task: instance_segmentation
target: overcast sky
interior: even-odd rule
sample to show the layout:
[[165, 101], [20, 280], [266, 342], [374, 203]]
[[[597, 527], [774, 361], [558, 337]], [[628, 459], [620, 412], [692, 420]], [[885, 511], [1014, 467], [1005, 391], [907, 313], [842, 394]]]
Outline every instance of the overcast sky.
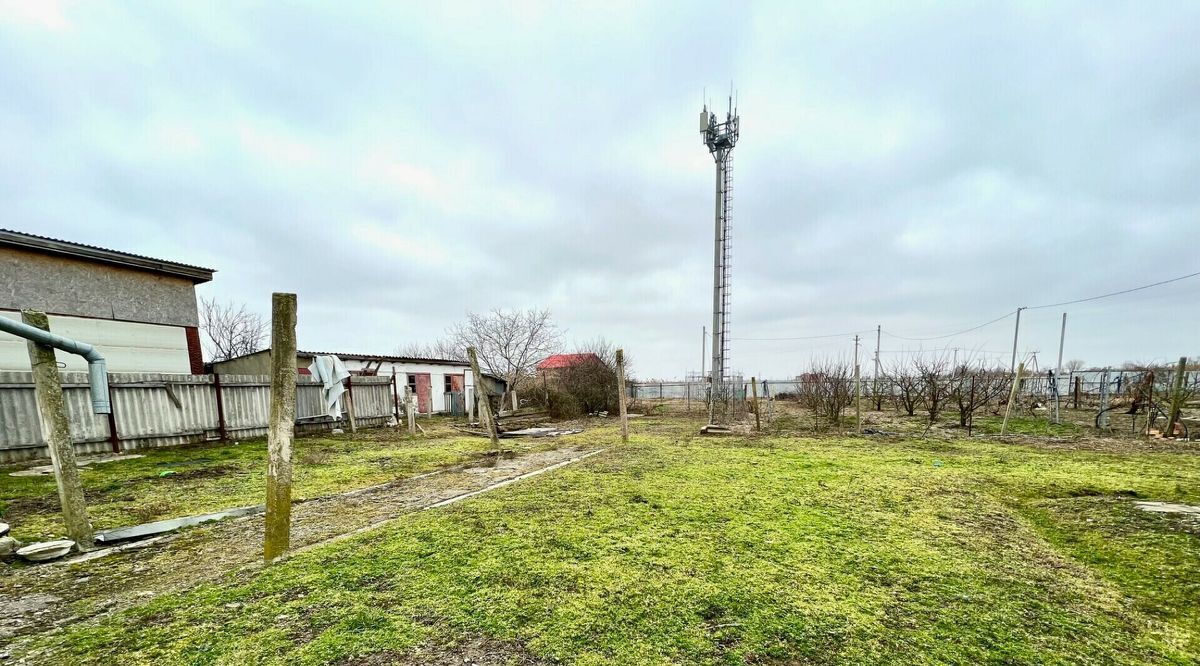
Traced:
[[[298, 292], [301, 348], [388, 353], [407, 341], [430, 341], [471, 309], [549, 307], [571, 343], [602, 335], [626, 347], [641, 377], [677, 377], [701, 364], [701, 327], [711, 320], [713, 162], [700, 140], [697, 118], [704, 95], [723, 104], [732, 80], [738, 89], [743, 134], [734, 155], [732, 366], [757, 376], [786, 377], [803, 370], [813, 356], [853, 353], [851, 336], [785, 341], [737, 340], [834, 334], [876, 328], [904, 337], [934, 337], [971, 327], [1017, 308], [1104, 293], [1200, 270], [1200, 3], [712, 3], [325, 3], [70, 3], [0, 0], [0, 226], [215, 268], [217, 277], [199, 293], [268, 312], [271, 291]], [[1098, 364], [1200, 355], [1200, 278], [1069, 308], [1066, 356]], [[884, 358], [946, 346], [992, 352], [1007, 365], [1012, 317], [963, 336], [920, 342], [883, 335]], [[1054, 361], [1062, 307], [1024, 313], [1021, 353], [1038, 351], [1041, 368]]]

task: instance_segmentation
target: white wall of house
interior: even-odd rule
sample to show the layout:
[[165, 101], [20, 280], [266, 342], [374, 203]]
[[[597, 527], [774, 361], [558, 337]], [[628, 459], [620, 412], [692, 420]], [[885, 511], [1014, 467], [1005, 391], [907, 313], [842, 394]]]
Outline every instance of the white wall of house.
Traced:
[[[191, 370], [185, 329], [180, 326], [50, 315], [49, 322], [51, 331], [64, 337], [92, 344], [105, 357], [109, 372], [144, 372], [189, 374]], [[0, 331], [0, 370], [30, 371], [30, 366], [26, 340]], [[57, 351], [56, 358], [66, 371], [87, 371], [87, 362], [78, 355]], [[0, 316], [21, 321], [20, 312], [0, 309]]]
[[[446, 375], [464, 375], [464, 387], [470, 387], [474, 385], [469, 367], [445, 364], [422, 363], [384, 362], [378, 369], [378, 376], [390, 376], [395, 368], [401, 396], [407, 383], [407, 374], [429, 374], [431, 381], [431, 401], [432, 411], [436, 413], [447, 411], [448, 407], [446, 403], [444, 389]], [[348, 370], [357, 371], [369, 364], [368, 362], [353, 360], [343, 360]]]

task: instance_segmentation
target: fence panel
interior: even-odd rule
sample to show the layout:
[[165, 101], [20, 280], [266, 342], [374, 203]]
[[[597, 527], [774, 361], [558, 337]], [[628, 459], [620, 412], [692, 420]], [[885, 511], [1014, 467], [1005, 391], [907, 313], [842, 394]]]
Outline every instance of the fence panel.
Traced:
[[[180, 375], [149, 373], [111, 373], [110, 394], [117, 426], [118, 446], [122, 451], [219, 439], [220, 424], [216, 390], [212, 375]], [[47, 454], [38, 414], [31, 372], [0, 372], [0, 464], [43, 457]], [[267, 376], [221, 375], [221, 402], [228, 437], [263, 437], [267, 430], [270, 390]], [[86, 372], [63, 372], [61, 376], [73, 440], [79, 453], [96, 453], [112, 451], [108, 417], [92, 413]], [[356, 419], [360, 426], [381, 425], [393, 414], [391, 377], [353, 377], [353, 385]], [[297, 411], [298, 431], [307, 432], [332, 428], [337, 423], [326, 417], [320, 384], [312, 377], [302, 376], [297, 378]]]

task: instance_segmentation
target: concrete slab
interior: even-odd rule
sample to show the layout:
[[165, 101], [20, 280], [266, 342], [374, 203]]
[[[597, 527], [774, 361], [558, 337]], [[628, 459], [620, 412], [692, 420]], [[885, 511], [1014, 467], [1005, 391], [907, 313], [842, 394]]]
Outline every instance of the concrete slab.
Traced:
[[204, 523], [257, 514], [265, 511], [264, 505], [248, 506], [212, 513], [159, 521], [128, 527], [98, 531], [95, 535], [95, 540], [100, 543], [112, 543], [118, 541], [148, 537]]
[[1144, 511], [1159, 513], [1176, 513], [1180, 514], [1200, 516], [1200, 506], [1173, 503], [1159, 502], [1136, 502], [1134, 506]]

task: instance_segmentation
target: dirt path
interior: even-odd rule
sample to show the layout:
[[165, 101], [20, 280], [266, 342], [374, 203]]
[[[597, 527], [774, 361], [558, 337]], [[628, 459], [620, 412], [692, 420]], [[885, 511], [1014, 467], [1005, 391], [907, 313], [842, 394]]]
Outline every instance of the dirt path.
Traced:
[[[158, 594], [178, 591], [227, 576], [248, 579], [262, 568], [263, 517], [258, 515], [197, 527], [141, 546], [96, 559], [16, 568], [0, 581], [0, 662], [11, 652], [20, 652], [20, 636], [44, 632], [136, 605]], [[292, 553], [347, 535], [369, 530], [406, 513], [445, 505], [524, 478], [538, 472], [563, 466], [591, 453], [595, 449], [565, 448], [531, 453], [512, 458], [486, 458], [478, 462], [351, 493], [315, 499], [292, 506]]]

